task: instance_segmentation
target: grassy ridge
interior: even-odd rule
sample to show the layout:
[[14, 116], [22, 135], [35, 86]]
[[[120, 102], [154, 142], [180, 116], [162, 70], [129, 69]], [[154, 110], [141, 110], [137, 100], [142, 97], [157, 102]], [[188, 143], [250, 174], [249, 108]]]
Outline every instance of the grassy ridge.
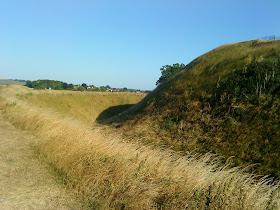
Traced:
[[184, 208], [197, 209], [250, 209], [279, 208], [280, 202], [278, 187], [277, 183], [272, 184], [266, 179], [257, 180], [252, 176], [237, 168], [217, 167], [218, 159], [208, 155], [199, 157], [190, 155], [183, 156], [173, 153], [153, 149], [137, 144], [123, 142], [115, 136], [106, 136], [97, 128], [92, 130], [80, 123], [67, 118], [67, 120], [57, 113], [23, 101], [17, 95], [27, 95], [29, 90], [16, 88], [2, 87], [0, 91], [1, 97], [0, 106], [2, 111], [8, 119], [20, 128], [31, 131], [39, 136], [36, 148], [44, 159], [55, 167], [58, 172], [63, 176], [66, 183], [85, 199], [88, 208], [109, 209], [124, 209], [128, 208], [137, 209], [159, 208], [178, 209]]
[[280, 99], [279, 95], [280, 67], [279, 59], [280, 55], [280, 41], [269, 41], [253, 40], [245, 42], [221, 46], [197, 58], [169, 80], [160, 86], [142, 101], [120, 117], [112, 119], [112, 122], [119, 122], [118, 127], [122, 126], [124, 135], [131, 139], [136, 137], [153, 144], [166, 145], [178, 151], [188, 151], [196, 149], [201, 152], [215, 152], [227, 157], [235, 156], [234, 160], [237, 165], [248, 164], [258, 164], [257, 172], [261, 174], [269, 174], [280, 177], [280, 129], [279, 109]]

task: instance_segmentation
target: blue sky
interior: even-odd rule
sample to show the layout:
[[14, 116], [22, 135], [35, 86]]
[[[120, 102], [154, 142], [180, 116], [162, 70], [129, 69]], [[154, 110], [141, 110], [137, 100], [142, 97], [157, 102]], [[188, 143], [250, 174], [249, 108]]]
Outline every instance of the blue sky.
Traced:
[[167, 64], [182, 63], [187, 64], [197, 57], [223, 44], [254, 39], [269, 35], [280, 35], [280, 0], [90, 0], [0, 0], [0, 79], [24, 79], [28, 80], [47, 79], [60, 80], [68, 83], [79, 84], [84, 83], [98, 86], [105, 85], [122, 88], [123, 87], [147, 90], [154, 89], [156, 81], [160, 76], [160, 67]]

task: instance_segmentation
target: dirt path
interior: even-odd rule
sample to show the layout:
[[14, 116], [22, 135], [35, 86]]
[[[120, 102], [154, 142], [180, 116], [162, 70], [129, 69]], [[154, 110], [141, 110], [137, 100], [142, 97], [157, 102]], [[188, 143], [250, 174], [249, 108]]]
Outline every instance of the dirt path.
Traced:
[[0, 209], [70, 209], [82, 209], [76, 200], [65, 190], [63, 186], [56, 181], [55, 175], [50, 172], [49, 166], [41, 162], [35, 158], [29, 143], [35, 138], [26, 132], [21, 130], [16, 129], [13, 125], [3, 119], [1, 112], [0, 113], [0, 190]]

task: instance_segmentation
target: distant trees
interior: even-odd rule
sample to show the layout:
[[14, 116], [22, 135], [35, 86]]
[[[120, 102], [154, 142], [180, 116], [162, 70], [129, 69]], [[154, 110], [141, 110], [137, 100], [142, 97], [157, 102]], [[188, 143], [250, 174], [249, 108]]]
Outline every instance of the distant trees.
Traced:
[[84, 86], [81, 86], [77, 88], [77, 91], [85, 91], [86, 90]]
[[106, 91], [106, 87], [102, 86], [99, 87], [101, 88], [99, 88], [101, 92], [105, 92]]
[[67, 83], [63, 83], [63, 89], [67, 89], [68, 88], [68, 84]]
[[40, 80], [32, 81], [28, 80], [25, 85], [26, 86], [30, 88], [39, 89], [47, 89], [51, 88], [53, 90], [68, 90], [87, 91], [91, 91], [104, 92], [108, 91], [113, 92], [135, 92], [135, 90], [129, 89], [125, 87], [122, 90], [121, 88], [119, 89], [113, 88], [109, 85], [104, 86], [96, 87], [93, 85], [89, 85], [89, 87], [86, 83], [82, 83], [82, 85], [77, 85], [69, 84], [65, 82], [58, 81], [52, 80]]
[[28, 82], [26, 80], [16, 79], [12, 79], [10, 80], [21, 82]]
[[157, 86], [161, 84], [169, 78], [176, 74], [177, 73], [186, 66], [184, 65], [186, 64], [181, 63], [183, 64], [175, 63], [177, 64], [173, 64], [173, 66], [169, 65], [162, 66], [162, 68], [160, 68], [161, 72], [161, 77], [157, 80], [156, 84]]
[[50, 88], [54, 90], [61, 90], [65, 89], [70, 90], [74, 89], [74, 85], [72, 84], [68, 84], [64, 82], [52, 80], [42, 80], [30, 81], [28, 80], [25, 85], [25, 86], [36, 89], [46, 89]]
[[74, 87], [74, 85], [72, 84], [63, 83], [63, 89], [72, 90]]
[[74, 87], [74, 85], [72, 84], [68, 84], [67, 89], [68, 89], [72, 90]]
[[28, 79], [25, 85], [26, 86], [30, 88], [34, 88], [33, 83], [29, 80]]
[[63, 86], [63, 82], [59, 81], [51, 80], [38, 80], [36, 81], [27, 81], [25, 86], [36, 89], [46, 89], [51, 88], [56, 90], [60, 90], [64, 89]]
[[85, 88], [86, 90], [88, 86], [87, 86], [84, 82], [81, 86]]

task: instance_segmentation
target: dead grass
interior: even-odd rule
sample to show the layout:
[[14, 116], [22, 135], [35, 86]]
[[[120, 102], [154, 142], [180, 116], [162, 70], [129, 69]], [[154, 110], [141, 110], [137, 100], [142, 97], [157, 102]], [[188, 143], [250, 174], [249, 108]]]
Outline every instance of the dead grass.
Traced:
[[[38, 159], [31, 146], [34, 140], [34, 136], [29, 132], [17, 129], [8, 122], [3, 120], [3, 116], [0, 110], [0, 140], [1, 144], [0, 151], [0, 209], [70, 209], [82, 209], [81, 206], [70, 191], [65, 189], [61, 184], [57, 183], [58, 177], [54, 173], [50, 172], [51, 168], [46, 164], [44, 164]], [[1, 99], [0, 103], [4, 101]]]
[[111, 107], [137, 103], [145, 97], [145, 94], [127, 93], [120, 92], [120, 93], [87, 92], [73, 91], [54, 91], [50, 92], [47, 90], [32, 90], [30, 88], [28, 93], [17, 94], [19, 98], [44, 108], [50, 108], [55, 111], [61, 113], [65, 116], [69, 116], [75, 119], [78, 119], [88, 124], [93, 125], [99, 115], [105, 110]]
[[109, 209], [147, 209], [156, 208], [179, 209], [185, 208], [196, 209], [275, 209], [280, 208], [279, 183], [271, 183], [271, 180], [264, 178], [258, 180], [253, 176], [237, 168], [231, 168], [227, 166], [218, 167], [219, 159], [208, 154], [203, 156], [185, 155], [180, 155], [169, 151], [152, 149], [138, 144], [121, 142], [116, 136], [107, 137], [97, 128], [93, 129], [79, 122], [64, 118], [55, 112], [31, 105], [17, 99], [15, 95], [27, 91], [22, 89], [12, 89], [8, 87], [1, 87], [0, 92], [5, 101], [2, 105], [5, 116], [14, 124], [23, 129], [32, 131], [39, 137], [36, 145], [42, 157], [59, 171], [67, 184], [88, 202], [88, 208]]

